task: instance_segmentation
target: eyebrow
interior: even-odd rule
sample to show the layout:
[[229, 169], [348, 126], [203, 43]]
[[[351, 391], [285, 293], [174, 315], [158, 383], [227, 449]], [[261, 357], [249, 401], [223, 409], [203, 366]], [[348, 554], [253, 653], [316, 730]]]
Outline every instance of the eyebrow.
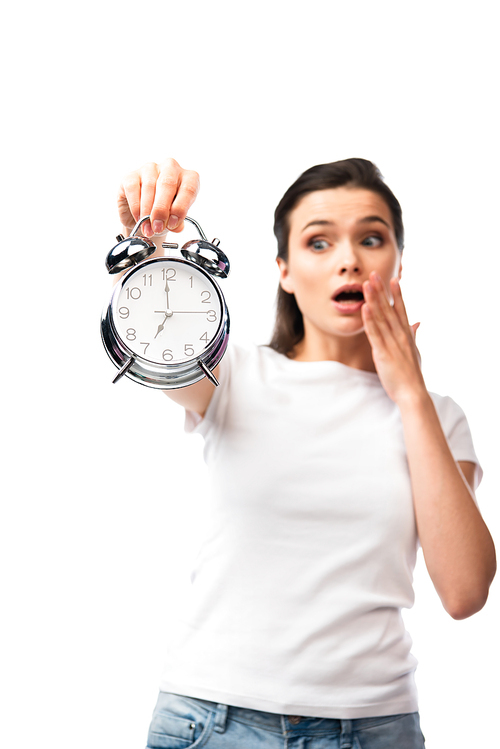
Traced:
[[[363, 224], [375, 222], [380, 222], [384, 224], [387, 228], [391, 229], [391, 226], [383, 219], [379, 216], [375, 215], [371, 215], [358, 220], [356, 224]], [[303, 231], [309, 227], [315, 225], [328, 225], [335, 226], [335, 222], [328, 220], [315, 220], [308, 223], [302, 230]]]

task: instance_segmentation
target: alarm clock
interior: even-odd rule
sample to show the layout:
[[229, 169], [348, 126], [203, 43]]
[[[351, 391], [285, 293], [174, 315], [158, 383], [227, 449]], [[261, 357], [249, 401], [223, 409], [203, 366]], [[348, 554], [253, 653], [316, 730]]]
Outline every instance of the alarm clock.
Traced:
[[[200, 226], [194, 219], [186, 217], [185, 221], [193, 223], [201, 238], [186, 243], [180, 250], [182, 257], [169, 256], [149, 258], [156, 250], [156, 245], [146, 237], [138, 235], [141, 225], [151, 217], [145, 216], [139, 220], [128, 238], [117, 235], [118, 244], [108, 253], [105, 266], [111, 275], [126, 270], [115, 286], [110, 300], [103, 312], [101, 320], [101, 335], [104, 346], [111, 360], [118, 369], [114, 383], [124, 376], [148, 387], [166, 390], [188, 386], [206, 377], [217, 387], [218, 383], [212, 371], [221, 360], [227, 348], [229, 332], [229, 315], [226, 303], [215, 278], [226, 278], [230, 269], [228, 257], [218, 248], [219, 240], [208, 241]], [[165, 249], [178, 249], [178, 244], [162, 243]]]

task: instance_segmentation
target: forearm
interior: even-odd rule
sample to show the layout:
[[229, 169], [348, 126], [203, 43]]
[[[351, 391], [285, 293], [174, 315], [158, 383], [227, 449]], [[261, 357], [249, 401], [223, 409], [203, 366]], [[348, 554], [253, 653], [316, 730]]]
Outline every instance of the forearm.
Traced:
[[425, 390], [399, 404], [402, 419], [412, 487], [418, 532], [428, 571], [446, 610], [456, 619], [465, 618], [482, 608], [487, 598], [489, 586], [495, 574], [496, 566], [494, 545], [488, 530], [474, 501], [471, 491], [451, 453], [430, 395]]

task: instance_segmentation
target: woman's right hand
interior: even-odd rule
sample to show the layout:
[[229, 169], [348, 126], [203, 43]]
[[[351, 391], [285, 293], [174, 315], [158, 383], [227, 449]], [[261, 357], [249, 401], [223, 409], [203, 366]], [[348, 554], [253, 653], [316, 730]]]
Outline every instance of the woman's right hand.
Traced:
[[200, 185], [199, 175], [194, 171], [183, 169], [175, 160], [170, 158], [159, 164], [152, 162], [148, 163], [127, 175], [122, 182], [118, 194], [118, 206], [120, 221], [125, 228], [132, 230], [141, 217], [150, 215], [151, 219], [141, 226], [141, 231], [144, 236], [150, 237], [154, 234], [164, 234], [168, 231], [180, 232], [184, 227], [184, 220], [199, 191]]

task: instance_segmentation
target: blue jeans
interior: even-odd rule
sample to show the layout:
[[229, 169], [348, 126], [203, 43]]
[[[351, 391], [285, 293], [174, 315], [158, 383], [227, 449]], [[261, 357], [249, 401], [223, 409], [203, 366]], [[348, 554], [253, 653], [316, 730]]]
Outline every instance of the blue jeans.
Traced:
[[424, 738], [420, 729], [418, 713], [349, 720], [289, 716], [229, 706], [208, 701], [164, 692], [160, 692], [148, 734], [148, 749], [197, 749], [203, 747], [210, 749], [424, 749]]

